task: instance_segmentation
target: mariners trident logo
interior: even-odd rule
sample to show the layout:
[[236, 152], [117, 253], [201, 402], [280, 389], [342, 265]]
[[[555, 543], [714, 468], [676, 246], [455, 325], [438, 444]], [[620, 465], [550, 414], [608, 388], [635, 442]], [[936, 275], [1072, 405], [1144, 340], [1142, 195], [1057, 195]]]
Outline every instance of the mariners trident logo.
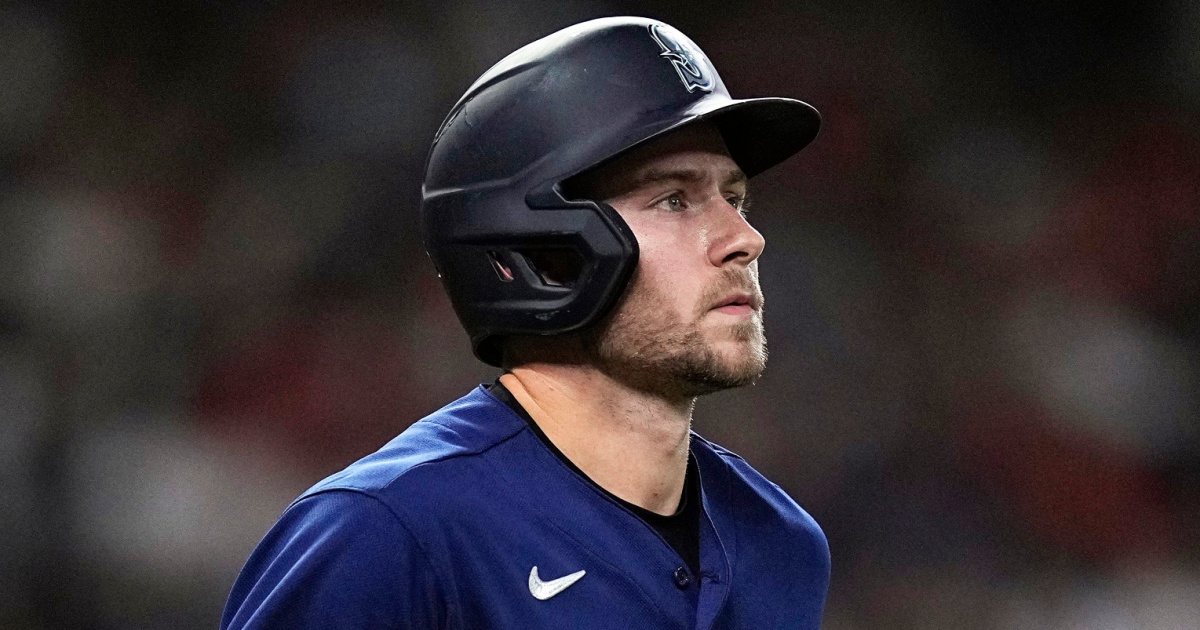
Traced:
[[710, 92], [715, 84], [712, 75], [700, 61], [702, 54], [691, 42], [672, 33], [669, 27], [661, 24], [651, 24], [649, 28], [649, 33], [662, 50], [660, 56], [670, 61], [689, 93], [698, 89], [705, 92]]

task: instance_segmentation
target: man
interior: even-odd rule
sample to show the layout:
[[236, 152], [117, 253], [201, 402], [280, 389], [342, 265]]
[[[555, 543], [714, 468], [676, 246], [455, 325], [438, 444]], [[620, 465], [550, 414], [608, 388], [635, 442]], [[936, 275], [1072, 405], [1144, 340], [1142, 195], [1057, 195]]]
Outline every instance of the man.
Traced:
[[422, 207], [426, 245], [480, 360], [504, 368], [503, 376], [413, 425], [384, 448], [316, 485], [291, 505], [251, 557], [231, 593], [222, 628], [818, 628], [828, 584], [827, 541], [814, 521], [782, 491], [737, 457], [689, 431], [696, 396], [754, 382], [766, 363], [757, 262], [765, 241], [744, 219], [747, 179], [805, 147], [816, 134], [820, 118], [809, 105], [788, 99], [732, 100], [704, 53], [677, 30], [649, 19], [609, 18], [576, 25], [528, 45], [498, 63], [470, 88], [441, 125], [429, 157]]

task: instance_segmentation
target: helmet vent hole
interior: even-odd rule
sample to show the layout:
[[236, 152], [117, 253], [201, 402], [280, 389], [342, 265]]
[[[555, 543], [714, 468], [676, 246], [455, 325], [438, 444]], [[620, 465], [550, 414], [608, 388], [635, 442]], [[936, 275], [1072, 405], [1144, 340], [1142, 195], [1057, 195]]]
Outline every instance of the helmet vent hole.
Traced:
[[584, 259], [576, 249], [565, 247], [536, 248], [517, 250], [526, 260], [531, 268], [545, 285], [553, 287], [573, 288], [579, 280], [584, 268]]
[[498, 252], [488, 249], [487, 254], [489, 259], [500, 280], [504, 282], [510, 282], [514, 280], [514, 275], [510, 267], [501, 262]]

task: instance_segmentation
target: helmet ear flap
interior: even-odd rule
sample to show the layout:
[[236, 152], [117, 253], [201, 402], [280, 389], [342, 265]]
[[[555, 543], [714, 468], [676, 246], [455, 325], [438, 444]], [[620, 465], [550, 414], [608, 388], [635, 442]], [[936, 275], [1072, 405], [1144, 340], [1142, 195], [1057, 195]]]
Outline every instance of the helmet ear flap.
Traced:
[[555, 184], [537, 188], [547, 193], [529, 196], [539, 204], [519, 211], [527, 217], [517, 225], [480, 225], [480, 230], [470, 238], [429, 248], [431, 255], [447, 273], [442, 278], [453, 303], [470, 332], [475, 355], [489, 365], [500, 366], [503, 346], [496, 341], [505, 335], [551, 335], [577, 331], [604, 317], [622, 294], [638, 261], [638, 245], [630, 228], [610, 205], [590, 200], [565, 200]]
[[520, 249], [516, 252], [528, 266], [533, 274], [540, 280], [543, 285], [550, 287], [561, 287], [567, 289], [574, 288], [581, 278], [586, 263], [581, 253], [574, 247], [552, 246], [548, 247], [533, 247]]
[[[535, 187], [526, 196], [526, 204], [534, 211], [577, 209], [581, 211], [589, 211], [602, 221], [593, 223], [579, 233], [588, 251], [582, 252], [577, 249], [557, 247], [527, 248], [534, 251], [541, 249], [545, 255], [535, 255], [534, 266], [544, 263], [557, 266], [557, 273], [569, 272], [574, 267], [576, 279], [583, 273], [604, 275], [613, 274], [611, 283], [619, 297], [636, 266], [639, 250], [636, 237], [625, 221], [612, 206], [599, 200], [569, 197], [564, 192], [564, 183], [551, 181]], [[572, 255], [578, 257], [574, 262], [568, 258]], [[573, 249], [569, 254], [563, 249]]]
[[501, 247], [486, 249], [485, 253], [501, 283], [524, 281], [536, 287], [555, 288], [570, 290], [580, 281], [586, 269], [586, 260], [578, 248], [568, 244], [563, 245], [534, 245], [511, 248]]

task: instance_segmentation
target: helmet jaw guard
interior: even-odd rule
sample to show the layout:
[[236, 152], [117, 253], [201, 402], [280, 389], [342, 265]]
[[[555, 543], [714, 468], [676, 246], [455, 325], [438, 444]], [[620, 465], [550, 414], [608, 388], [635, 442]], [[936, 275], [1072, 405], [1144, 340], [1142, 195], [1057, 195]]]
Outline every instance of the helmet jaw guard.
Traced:
[[[723, 136], [732, 158], [750, 177], [792, 155], [815, 137], [821, 119], [811, 106], [788, 98], [733, 100], [708, 59], [690, 40], [668, 25], [640, 18], [603, 18], [567, 28], [519, 49], [491, 68], [460, 99], [438, 131], [428, 159], [421, 207], [424, 242], [479, 359], [497, 367], [502, 359], [495, 341], [503, 335], [553, 335], [579, 330], [604, 317], [624, 291], [638, 262], [636, 237], [614, 209], [596, 200], [570, 200], [563, 198], [561, 183], [652, 139], [698, 120], [711, 120]], [[581, 264], [572, 283], [550, 281], [533, 263], [532, 251], [573, 252]]]
[[[479, 224], [470, 233], [458, 232], [453, 241], [433, 242], [428, 228], [426, 246], [461, 322], [469, 333], [476, 356], [489, 365], [499, 366], [502, 358], [496, 343], [503, 335], [551, 335], [579, 330], [603, 316], [621, 295], [636, 266], [639, 248], [632, 232], [611, 206], [589, 201], [560, 201], [558, 205], [537, 209], [537, 221]], [[534, 264], [535, 254], [548, 251], [571, 252], [582, 261], [576, 276], [570, 284], [549, 281]], [[427, 204], [434, 213], [440, 210], [438, 201]], [[519, 209], [525, 213], [534, 212], [532, 205]]]

